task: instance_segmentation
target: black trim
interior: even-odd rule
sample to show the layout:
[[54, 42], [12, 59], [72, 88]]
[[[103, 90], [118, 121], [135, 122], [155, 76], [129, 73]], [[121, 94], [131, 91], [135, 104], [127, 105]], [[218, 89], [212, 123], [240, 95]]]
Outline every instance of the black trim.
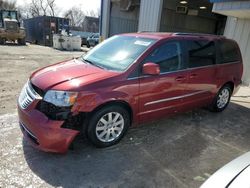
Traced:
[[37, 139], [31, 131], [27, 129], [27, 128], [24, 124], [20, 122], [19, 124], [21, 128], [22, 132], [24, 132], [30, 139], [34, 144], [39, 145], [39, 143]]
[[43, 90], [36, 86], [31, 82], [30, 83], [32, 88], [42, 97], [44, 97], [45, 93]]

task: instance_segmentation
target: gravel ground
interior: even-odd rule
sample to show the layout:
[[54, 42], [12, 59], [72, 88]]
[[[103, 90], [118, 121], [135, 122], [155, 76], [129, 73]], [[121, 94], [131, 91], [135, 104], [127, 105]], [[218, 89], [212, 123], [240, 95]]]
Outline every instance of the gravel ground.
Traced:
[[18, 125], [16, 110], [16, 100], [18, 93], [32, 71], [40, 67], [63, 60], [79, 56], [83, 52], [65, 52], [54, 50], [50, 48], [32, 45], [22, 47], [18, 46], [0, 46], [0, 127], [0, 187], [63, 187], [67, 188], [74, 187], [171, 187], [198, 187], [213, 173], [219, 168], [236, 157], [248, 151], [250, 147], [250, 88], [242, 87], [224, 112], [218, 114], [209, 112], [204, 109], [199, 109], [172, 117], [167, 119], [143, 125], [139, 128], [130, 129], [120, 144], [109, 148], [99, 149], [92, 147], [85, 138], [77, 138], [74, 150], [70, 150], [66, 155], [60, 155], [41, 152], [31, 147], [23, 138]]
[[1, 84], [0, 93], [0, 114], [11, 113], [15, 111], [16, 99], [24, 83], [25, 83], [32, 72], [37, 69], [48, 65], [75, 57], [78, 57], [85, 52], [72, 52], [60, 51], [52, 49], [52, 48], [35, 45], [17, 46], [13, 44], [8, 46], [0, 46], [0, 86]]

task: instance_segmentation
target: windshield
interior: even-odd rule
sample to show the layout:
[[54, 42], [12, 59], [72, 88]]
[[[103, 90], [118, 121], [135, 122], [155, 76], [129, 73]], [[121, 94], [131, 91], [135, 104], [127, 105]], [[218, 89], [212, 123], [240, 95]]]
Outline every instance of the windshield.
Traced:
[[2, 11], [2, 19], [8, 18], [11, 19], [17, 19], [17, 13], [14, 11]]
[[152, 45], [155, 41], [154, 39], [143, 38], [131, 36], [115, 36], [103, 42], [99, 45], [92, 49], [86, 56], [82, 57], [82, 59], [92, 64], [109, 70], [122, 71], [126, 70], [148, 47]]

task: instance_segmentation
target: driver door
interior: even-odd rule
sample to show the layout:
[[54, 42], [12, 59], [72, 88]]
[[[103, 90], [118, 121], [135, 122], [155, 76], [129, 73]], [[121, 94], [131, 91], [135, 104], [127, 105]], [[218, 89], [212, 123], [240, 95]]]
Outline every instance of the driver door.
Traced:
[[182, 41], [167, 41], [161, 45], [150, 54], [143, 62], [143, 64], [150, 62], [157, 63], [160, 67], [160, 75], [142, 75], [139, 79], [139, 89], [140, 93], [139, 98], [139, 121], [143, 122], [156, 119], [177, 112], [181, 105], [182, 99], [186, 92], [187, 74], [185, 70], [185, 65], [183, 57], [183, 46]]

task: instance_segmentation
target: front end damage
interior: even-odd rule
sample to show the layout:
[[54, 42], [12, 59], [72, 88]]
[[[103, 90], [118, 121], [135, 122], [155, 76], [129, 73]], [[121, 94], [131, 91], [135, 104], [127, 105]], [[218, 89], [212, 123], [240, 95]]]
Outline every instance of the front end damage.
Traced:
[[29, 83], [24, 87], [21, 93], [18, 102], [18, 111], [20, 127], [24, 135], [30, 142], [33, 146], [41, 150], [49, 152], [65, 153], [75, 138], [81, 131], [84, 120], [85, 114], [78, 114], [76, 115], [71, 112], [71, 107], [58, 107], [52, 104], [47, 102], [42, 99], [44, 94], [43, 91]]

